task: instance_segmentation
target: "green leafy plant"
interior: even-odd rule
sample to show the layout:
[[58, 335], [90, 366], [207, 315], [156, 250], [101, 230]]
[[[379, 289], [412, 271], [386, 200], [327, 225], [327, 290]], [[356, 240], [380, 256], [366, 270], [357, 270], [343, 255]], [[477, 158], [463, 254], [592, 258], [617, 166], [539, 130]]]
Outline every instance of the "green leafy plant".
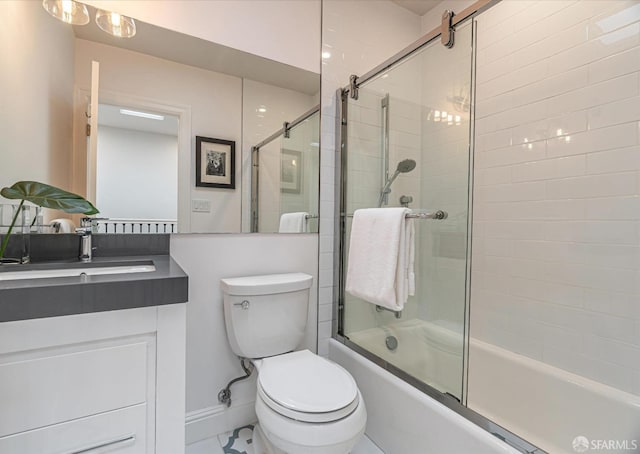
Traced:
[[4, 237], [0, 249], [0, 259], [3, 258], [9, 239], [11, 233], [24, 204], [27, 201], [41, 207], [63, 211], [67, 213], [90, 215], [99, 213], [99, 210], [91, 203], [79, 195], [69, 192], [63, 190], [50, 185], [33, 181], [20, 181], [9, 187], [5, 187], [0, 191], [0, 195], [7, 199], [20, 200], [20, 204], [14, 215], [8, 230]]

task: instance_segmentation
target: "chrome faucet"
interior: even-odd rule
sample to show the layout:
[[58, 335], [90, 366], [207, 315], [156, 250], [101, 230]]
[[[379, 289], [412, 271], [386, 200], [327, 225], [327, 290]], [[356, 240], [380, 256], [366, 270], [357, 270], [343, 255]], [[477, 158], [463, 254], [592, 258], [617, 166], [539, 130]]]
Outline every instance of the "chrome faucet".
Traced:
[[81, 220], [81, 228], [76, 228], [76, 232], [80, 237], [80, 244], [79, 261], [87, 263], [92, 261], [92, 231], [94, 218], [84, 217]]
[[81, 227], [75, 230], [80, 237], [80, 245], [79, 260], [83, 262], [91, 262], [93, 249], [92, 244], [92, 239], [93, 229], [96, 225], [96, 221], [102, 221], [107, 220], [110, 218], [84, 217], [81, 220]]

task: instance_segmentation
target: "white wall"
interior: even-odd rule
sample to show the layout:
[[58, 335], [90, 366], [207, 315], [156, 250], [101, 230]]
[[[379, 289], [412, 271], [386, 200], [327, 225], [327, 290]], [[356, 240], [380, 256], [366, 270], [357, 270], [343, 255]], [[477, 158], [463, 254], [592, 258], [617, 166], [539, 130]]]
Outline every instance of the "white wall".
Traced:
[[0, 105], [0, 135], [2, 139], [0, 187], [9, 186], [19, 180], [34, 180], [52, 184], [70, 190], [70, 173], [72, 154], [74, 37], [71, 27], [48, 15], [39, 2], [2, 1], [0, 5], [0, 15], [2, 22], [0, 29]]
[[178, 140], [175, 136], [111, 127], [100, 125], [98, 133], [98, 148], [96, 190], [96, 205], [101, 211], [101, 217], [135, 219], [177, 219], [177, 188]]
[[188, 432], [188, 441], [193, 441], [204, 436], [213, 436], [252, 421], [253, 406], [255, 398], [255, 382], [251, 380], [234, 385], [232, 392], [233, 405], [228, 409], [218, 404], [217, 394], [232, 379], [243, 374], [239, 361], [230, 349], [225, 331], [223, 309], [223, 296], [219, 282], [221, 278], [275, 273], [296, 272], [308, 273], [314, 277], [310, 294], [308, 324], [304, 343], [301, 347], [316, 351], [316, 337], [318, 266], [317, 260], [318, 236], [313, 234], [281, 234], [193, 235], [171, 235], [171, 255], [189, 276], [189, 301], [187, 308], [187, 411], [191, 416]]
[[154, 0], [151, 8], [147, 0], [129, 0], [125, 2], [114, 0], [84, 0], [85, 3], [130, 16], [148, 23], [193, 36], [314, 72], [320, 73], [320, 58], [318, 44], [320, 40], [320, 0], [271, 0], [249, 1], [228, 0], [190, 1], [186, 7], [185, 2], [180, 0]]
[[640, 4], [636, 1], [566, 1], [503, 2], [478, 17], [477, 102], [471, 314], [471, 336], [630, 393], [640, 394], [640, 313], [637, 302], [640, 297], [640, 91]]
[[191, 133], [191, 151], [184, 154], [191, 158], [188, 182], [179, 181], [182, 189], [190, 192], [190, 199], [208, 200], [211, 204], [211, 213], [191, 213], [190, 223], [192, 232], [239, 232], [241, 227], [241, 191], [238, 187], [234, 190], [213, 188], [195, 188], [195, 135], [236, 141], [236, 183], [241, 182], [241, 155], [240, 148], [242, 121], [242, 82], [239, 78], [180, 64], [134, 52], [83, 40], [76, 40], [76, 87], [85, 90], [89, 89], [91, 60], [100, 61], [100, 90], [138, 99], [142, 99], [157, 103], [186, 109], [190, 111]]
[[331, 54], [330, 58], [324, 59], [322, 69], [321, 94], [321, 156], [320, 237], [319, 339], [318, 343], [319, 353], [326, 355], [328, 351], [328, 341], [331, 335], [333, 300], [333, 275], [335, 186], [336, 132], [336, 90], [348, 84], [350, 74], [362, 75], [420, 37], [420, 17], [389, 1], [325, 0], [323, 4], [322, 20], [322, 50]]

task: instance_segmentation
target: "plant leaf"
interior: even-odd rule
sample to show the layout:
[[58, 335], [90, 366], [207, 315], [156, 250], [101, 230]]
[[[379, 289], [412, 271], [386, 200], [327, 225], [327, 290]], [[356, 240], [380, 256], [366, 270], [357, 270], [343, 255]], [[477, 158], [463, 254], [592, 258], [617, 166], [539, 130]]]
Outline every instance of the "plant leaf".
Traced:
[[59, 210], [69, 213], [79, 213], [87, 215], [91, 215], [99, 213], [96, 207], [84, 198], [76, 194], [42, 183], [31, 181], [19, 181], [9, 188], [4, 188], [0, 191], [0, 195], [8, 199], [14, 199], [25, 200], [39, 206], [52, 209]]

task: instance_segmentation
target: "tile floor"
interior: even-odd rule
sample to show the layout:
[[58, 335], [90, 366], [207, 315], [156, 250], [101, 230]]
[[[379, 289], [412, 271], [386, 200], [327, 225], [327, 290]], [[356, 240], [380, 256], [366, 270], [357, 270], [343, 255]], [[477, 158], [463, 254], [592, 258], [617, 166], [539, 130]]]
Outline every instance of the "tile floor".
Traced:
[[[233, 431], [223, 434], [191, 444], [186, 447], [186, 454], [254, 454], [251, 444], [253, 425], [249, 425], [238, 428]], [[384, 454], [375, 444], [365, 436], [354, 449], [350, 454]]]

